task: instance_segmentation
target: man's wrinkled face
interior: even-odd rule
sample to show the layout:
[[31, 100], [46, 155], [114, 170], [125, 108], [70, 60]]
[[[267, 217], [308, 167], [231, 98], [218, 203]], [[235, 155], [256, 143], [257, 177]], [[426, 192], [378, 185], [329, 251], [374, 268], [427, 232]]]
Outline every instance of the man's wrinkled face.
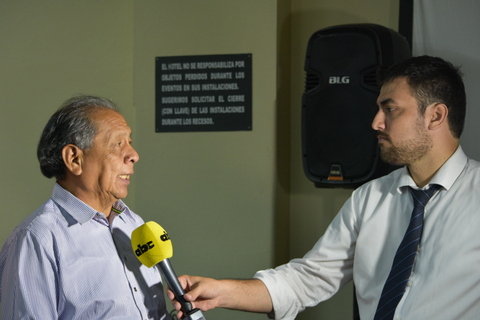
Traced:
[[93, 112], [92, 118], [97, 128], [97, 133], [93, 141], [92, 148], [84, 150], [83, 169], [82, 179], [84, 184], [87, 188], [90, 197], [104, 201], [111, 201], [112, 204], [118, 200], [126, 197], [128, 193], [128, 186], [130, 183], [130, 177], [134, 172], [134, 164], [139, 160], [139, 156], [132, 146], [131, 134], [131, 130], [122, 115], [115, 111], [110, 109], [100, 109]]

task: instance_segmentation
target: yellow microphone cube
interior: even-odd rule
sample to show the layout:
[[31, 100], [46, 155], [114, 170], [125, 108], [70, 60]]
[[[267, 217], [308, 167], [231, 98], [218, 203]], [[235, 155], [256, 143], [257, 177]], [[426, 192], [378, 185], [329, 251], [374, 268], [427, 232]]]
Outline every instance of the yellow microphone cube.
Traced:
[[170, 238], [165, 230], [156, 222], [150, 221], [138, 227], [132, 232], [131, 239], [132, 249], [140, 262], [149, 268], [164, 260], [173, 256], [173, 247]]

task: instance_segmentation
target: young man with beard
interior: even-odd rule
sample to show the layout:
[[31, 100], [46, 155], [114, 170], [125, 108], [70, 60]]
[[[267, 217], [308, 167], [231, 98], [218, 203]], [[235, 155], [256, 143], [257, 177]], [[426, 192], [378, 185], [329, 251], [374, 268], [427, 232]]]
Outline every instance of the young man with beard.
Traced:
[[[440, 58], [422, 56], [408, 59], [389, 69], [385, 74], [377, 102], [379, 110], [371, 126], [377, 131], [382, 160], [404, 166], [388, 175], [369, 182], [355, 190], [315, 246], [302, 259], [295, 259], [279, 267], [258, 272], [252, 280], [217, 280], [201, 277], [183, 276], [179, 279], [187, 292], [185, 298], [204, 311], [217, 307], [221, 307], [268, 314], [271, 319], [294, 319], [298, 313], [329, 298], [350, 281], [354, 280], [361, 319], [477, 319], [480, 311], [480, 234], [477, 229], [480, 224], [480, 163], [466, 157], [459, 144], [465, 118], [466, 102], [464, 86], [459, 70]], [[178, 310], [180, 304], [168, 292]]]

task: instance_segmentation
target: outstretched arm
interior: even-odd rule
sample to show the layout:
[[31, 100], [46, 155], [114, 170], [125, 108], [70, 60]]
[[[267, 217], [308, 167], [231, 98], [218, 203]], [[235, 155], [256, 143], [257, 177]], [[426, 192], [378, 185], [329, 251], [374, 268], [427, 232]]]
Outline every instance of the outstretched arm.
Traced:
[[[184, 275], [178, 278], [186, 293], [184, 297], [188, 301], [192, 302], [194, 308], [198, 308], [204, 311], [210, 310], [218, 307], [246, 311], [260, 313], [268, 313], [272, 311], [273, 307], [269, 293], [263, 282], [257, 279], [241, 280], [219, 280], [208, 278]], [[173, 293], [169, 289], [167, 293], [172, 302], [174, 307], [180, 311], [180, 303], [175, 300]], [[179, 311], [178, 317], [183, 317], [183, 313]]]

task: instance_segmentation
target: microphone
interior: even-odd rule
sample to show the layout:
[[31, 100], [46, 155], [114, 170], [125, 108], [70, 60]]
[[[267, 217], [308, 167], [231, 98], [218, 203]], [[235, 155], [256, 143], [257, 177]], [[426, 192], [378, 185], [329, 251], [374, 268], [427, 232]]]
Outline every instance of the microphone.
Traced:
[[171, 240], [166, 231], [156, 222], [150, 221], [140, 226], [133, 231], [131, 237], [132, 248], [139, 261], [144, 265], [150, 268], [156, 265], [158, 266], [163, 277], [175, 296], [176, 300], [180, 302], [182, 309], [188, 320], [206, 320], [203, 315], [200, 309], [197, 308], [193, 309], [191, 303], [184, 298], [185, 293], [172, 267], [169, 258], [173, 257], [173, 248]]

